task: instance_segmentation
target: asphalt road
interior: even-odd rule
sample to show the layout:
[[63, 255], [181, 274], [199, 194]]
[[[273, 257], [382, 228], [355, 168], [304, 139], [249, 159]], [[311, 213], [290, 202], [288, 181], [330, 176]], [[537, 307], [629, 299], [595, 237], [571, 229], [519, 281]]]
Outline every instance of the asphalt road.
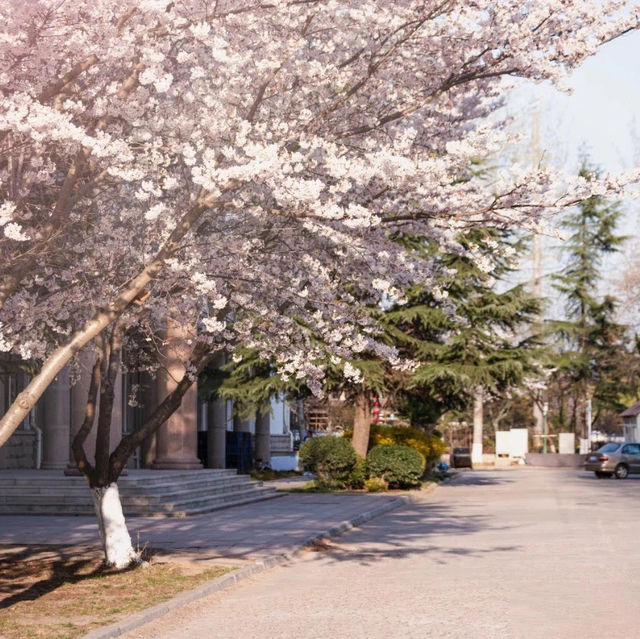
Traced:
[[384, 515], [283, 567], [259, 575], [232, 588], [193, 603], [126, 635], [127, 639], [271, 638], [286, 639], [365, 638], [369, 639], [440, 638], [586, 639], [607, 636], [640, 637], [640, 478], [599, 480], [584, 471], [518, 470], [466, 472], [420, 502]]

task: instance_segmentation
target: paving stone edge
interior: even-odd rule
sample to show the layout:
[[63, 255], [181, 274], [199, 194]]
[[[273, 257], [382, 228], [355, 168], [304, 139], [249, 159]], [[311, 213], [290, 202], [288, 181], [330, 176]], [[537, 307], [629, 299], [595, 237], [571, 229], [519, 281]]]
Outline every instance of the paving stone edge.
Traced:
[[313, 534], [300, 543], [293, 546], [284, 552], [261, 559], [250, 565], [205, 583], [195, 589], [183, 592], [166, 601], [129, 616], [115, 623], [98, 628], [84, 635], [81, 639], [112, 639], [152, 621], [175, 609], [219, 591], [224, 590], [261, 572], [290, 561], [307, 546], [317, 540], [335, 537], [376, 517], [402, 506], [418, 501], [421, 497], [434, 491], [439, 484], [433, 483], [418, 493], [405, 494], [319, 533]]

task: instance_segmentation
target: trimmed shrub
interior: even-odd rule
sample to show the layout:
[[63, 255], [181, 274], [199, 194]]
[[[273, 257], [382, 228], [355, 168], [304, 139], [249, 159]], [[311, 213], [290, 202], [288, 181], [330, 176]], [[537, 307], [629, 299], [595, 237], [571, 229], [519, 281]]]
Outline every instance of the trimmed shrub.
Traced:
[[346, 483], [349, 488], [359, 489], [364, 487], [368, 476], [368, 472], [366, 459], [356, 452], [356, 462], [352, 470]]
[[388, 486], [387, 482], [383, 479], [378, 477], [373, 477], [368, 479], [363, 483], [368, 492], [383, 492], [388, 490]]
[[338, 484], [346, 485], [357, 461], [356, 453], [351, 444], [346, 439], [329, 436], [309, 439], [301, 445], [299, 452], [299, 457], [304, 466], [311, 472], [315, 474], [319, 485]]
[[418, 451], [407, 446], [392, 444], [380, 444], [370, 450], [367, 457], [367, 462], [371, 476], [382, 478], [392, 487], [409, 487], [419, 485], [425, 469], [425, 459]]

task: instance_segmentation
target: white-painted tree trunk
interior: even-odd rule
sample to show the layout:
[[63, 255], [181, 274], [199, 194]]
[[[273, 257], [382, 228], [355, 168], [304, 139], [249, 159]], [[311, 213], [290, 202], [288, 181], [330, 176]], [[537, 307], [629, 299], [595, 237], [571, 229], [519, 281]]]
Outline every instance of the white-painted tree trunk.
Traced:
[[97, 518], [107, 566], [122, 569], [134, 562], [139, 562], [139, 556], [134, 550], [126, 525], [119, 494], [117, 483], [114, 482], [105, 487], [94, 487], [90, 488]]

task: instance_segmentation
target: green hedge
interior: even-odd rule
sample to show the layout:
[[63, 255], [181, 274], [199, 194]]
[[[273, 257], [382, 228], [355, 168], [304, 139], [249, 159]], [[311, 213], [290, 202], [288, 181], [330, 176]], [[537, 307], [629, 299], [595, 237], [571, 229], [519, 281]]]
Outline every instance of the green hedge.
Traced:
[[357, 455], [351, 444], [346, 439], [330, 436], [312, 438], [303, 443], [299, 451], [299, 457], [305, 467], [316, 476], [318, 483], [323, 484], [335, 484], [348, 485], [351, 476], [357, 463]]
[[356, 462], [346, 482], [347, 487], [355, 489], [359, 489], [364, 488], [368, 477], [368, 471], [366, 459], [356, 452]]
[[392, 444], [380, 444], [372, 448], [367, 455], [367, 463], [370, 475], [383, 479], [392, 487], [410, 487], [419, 485], [425, 469], [425, 458], [417, 451], [407, 446]]

